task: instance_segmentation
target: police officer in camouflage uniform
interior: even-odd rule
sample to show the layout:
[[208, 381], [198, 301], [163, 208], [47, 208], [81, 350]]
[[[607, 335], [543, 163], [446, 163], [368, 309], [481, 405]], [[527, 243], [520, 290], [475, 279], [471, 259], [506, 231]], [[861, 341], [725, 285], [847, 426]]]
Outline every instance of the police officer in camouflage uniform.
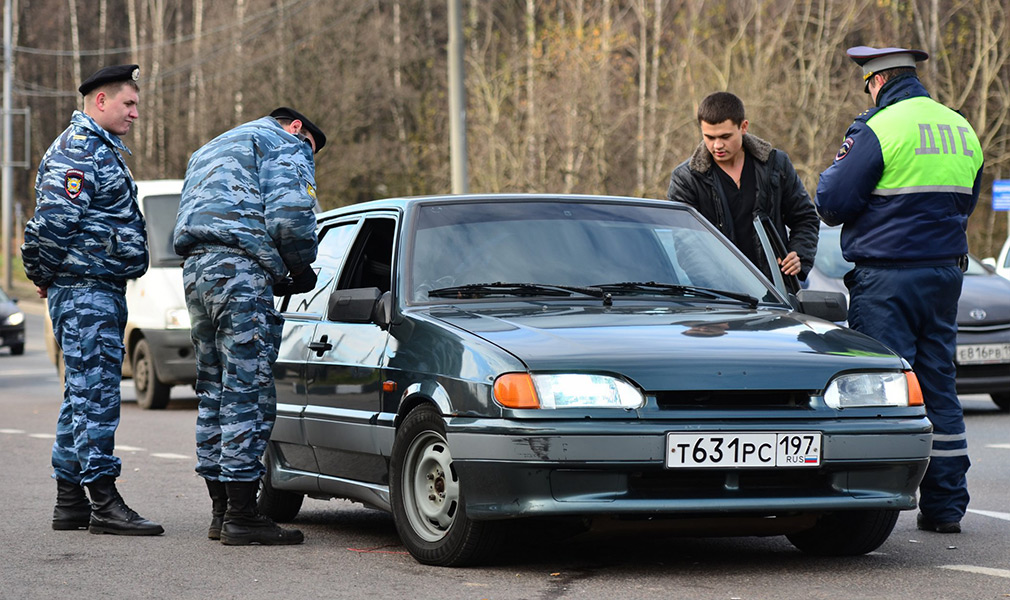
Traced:
[[[118, 137], [127, 133], [138, 116], [138, 65], [118, 65], [102, 68], [80, 85], [79, 90], [84, 97], [84, 111], [74, 111], [69, 127], [52, 143], [41, 161], [36, 180], [37, 202], [34, 215], [27, 224], [21, 251], [27, 276], [35, 283], [41, 298], [47, 298], [55, 336], [65, 360], [65, 389], [51, 458], [58, 489], [52, 527], [57, 530], [89, 529], [91, 533], [130, 535], [159, 535], [164, 529], [129, 509], [114, 486], [121, 469], [121, 460], [114, 455], [114, 435], [120, 419], [120, 389], [127, 307], [125, 301], [125, 280], [142, 276], [149, 266], [146, 226], [136, 201], [136, 186], [120, 152], [129, 151]], [[90, 506], [84, 488], [90, 493]]]
[[861, 47], [850, 48], [847, 55], [862, 68], [866, 90], [876, 106], [860, 115], [850, 127], [832, 165], [821, 174], [815, 202], [822, 219], [830, 225], [843, 224], [841, 242], [844, 257], [856, 265], [844, 278], [850, 294], [849, 326], [888, 345], [911, 364], [922, 387], [926, 410], [934, 429], [929, 466], [920, 485], [918, 529], [942, 533], [961, 533], [960, 523], [969, 500], [965, 474], [970, 466], [963, 415], [955, 387], [956, 314], [968, 252], [966, 225], [980, 194], [983, 158], [978, 136], [962, 115], [932, 100], [916, 75], [916, 63], [929, 57], [921, 50]]
[[298, 530], [280, 528], [256, 509], [256, 495], [265, 470], [261, 460], [275, 420], [276, 402], [272, 365], [277, 357], [283, 321], [273, 304], [273, 296], [312, 290], [316, 276], [310, 265], [316, 257], [314, 155], [327, 141], [323, 132], [299, 112], [284, 106], [263, 117], [223, 133], [194, 153], [188, 164], [174, 237], [175, 252], [185, 257], [184, 281], [197, 359], [199, 408], [196, 431], [198, 474], [205, 478], [212, 503], [212, 517], [208, 537], [229, 545], [302, 543], [304, 535]]

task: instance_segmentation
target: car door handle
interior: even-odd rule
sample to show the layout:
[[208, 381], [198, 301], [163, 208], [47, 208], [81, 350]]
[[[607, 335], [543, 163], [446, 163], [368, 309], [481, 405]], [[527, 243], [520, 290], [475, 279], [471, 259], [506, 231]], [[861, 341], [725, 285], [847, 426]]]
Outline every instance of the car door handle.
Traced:
[[312, 351], [316, 352], [317, 357], [322, 357], [324, 353], [332, 349], [333, 345], [327, 341], [328, 337], [324, 334], [318, 342], [312, 342], [308, 344], [308, 348]]

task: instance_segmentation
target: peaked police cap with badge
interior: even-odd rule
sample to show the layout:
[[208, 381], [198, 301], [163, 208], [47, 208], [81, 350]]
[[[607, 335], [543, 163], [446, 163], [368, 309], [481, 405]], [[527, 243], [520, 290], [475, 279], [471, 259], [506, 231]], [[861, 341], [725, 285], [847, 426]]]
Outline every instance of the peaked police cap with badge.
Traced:
[[103, 67], [86, 79], [78, 88], [80, 93], [85, 96], [93, 90], [105, 84], [122, 81], [138, 81], [140, 72], [139, 65], [133, 64], [127, 64], [123, 65], [115, 65]]
[[921, 50], [914, 50], [899, 48], [885, 48], [879, 49], [866, 46], [858, 46], [847, 49], [847, 55], [862, 68], [865, 83], [864, 92], [869, 93], [869, 80], [877, 73], [890, 69], [907, 67], [916, 68], [916, 62], [927, 60], [929, 55]]

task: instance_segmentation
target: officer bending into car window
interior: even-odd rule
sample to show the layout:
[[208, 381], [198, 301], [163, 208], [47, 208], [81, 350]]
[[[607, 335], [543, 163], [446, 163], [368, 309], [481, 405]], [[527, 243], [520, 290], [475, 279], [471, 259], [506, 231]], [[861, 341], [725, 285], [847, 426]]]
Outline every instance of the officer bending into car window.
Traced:
[[979, 197], [983, 159], [980, 143], [972, 127], [960, 114], [932, 100], [917, 76], [916, 63], [929, 58], [925, 51], [861, 46], [848, 49], [848, 56], [862, 68], [865, 90], [876, 104], [852, 123], [832, 165], [821, 174], [815, 202], [821, 218], [829, 225], [842, 224], [841, 243], [844, 258], [856, 265], [844, 278], [850, 293], [849, 325], [891, 347], [911, 364], [922, 387], [927, 413], [934, 427], [931, 460], [920, 488], [918, 529], [957, 534], [969, 500], [966, 479], [969, 462], [963, 413], [955, 388], [956, 313], [967, 255], [966, 223]]
[[101, 68], [79, 86], [85, 109], [73, 113], [69, 127], [51, 144], [41, 161], [36, 180], [37, 203], [34, 215], [27, 224], [21, 251], [26, 274], [36, 284], [39, 297], [46, 298], [56, 340], [62, 350], [65, 368], [64, 398], [59, 415], [52, 459], [58, 494], [51, 527], [57, 530], [89, 529], [93, 533], [128, 535], [159, 535], [164, 528], [138, 515], [126, 505], [114, 484], [121, 471], [121, 460], [114, 455], [114, 435], [120, 420], [120, 390], [127, 309], [125, 299], [126, 280], [141, 277], [148, 269], [148, 247], [144, 220], [138, 209], [136, 186], [120, 152], [130, 153], [119, 137], [128, 133], [138, 116], [138, 65], [118, 65]]
[[197, 471], [206, 481], [213, 508], [208, 537], [229, 545], [282, 545], [302, 543], [304, 535], [298, 530], [281, 528], [256, 510], [258, 485], [266, 470], [261, 461], [276, 418], [276, 401], [272, 365], [278, 355], [283, 319], [274, 307], [272, 296], [306, 292], [314, 288], [316, 276], [311, 266], [317, 252], [314, 154], [326, 144], [325, 134], [307, 118], [291, 108], [280, 107], [267, 116], [233, 128], [207, 143], [193, 154], [188, 164], [174, 236], [174, 250], [184, 258], [184, 284], [197, 360], [198, 417], [196, 427]]

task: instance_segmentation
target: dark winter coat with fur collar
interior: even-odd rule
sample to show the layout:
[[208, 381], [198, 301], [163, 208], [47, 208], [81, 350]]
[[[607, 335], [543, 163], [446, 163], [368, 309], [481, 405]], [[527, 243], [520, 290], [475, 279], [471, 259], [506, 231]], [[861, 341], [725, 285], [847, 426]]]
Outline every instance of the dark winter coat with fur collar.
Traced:
[[[756, 188], [755, 215], [763, 214], [769, 217], [788, 251], [795, 251], [801, 259], [800, 279], [804, 279], [812, 266], [817, 248], [819, 221], [815, 208], [786, 153], [774, 148], [766, 141], [746, 133], [743, 138], [743, 147], [755, 161]], [[728, 201], [720, 185], [711, 154], [702, 141], [691, 157], [676, 167], [672, 173], [667, 198], [691, 205], [720, 230], [725, 236], [734, 242], [733, 220]], [[767, 271], [766, 267], [759, 265], [763, 272]]]

